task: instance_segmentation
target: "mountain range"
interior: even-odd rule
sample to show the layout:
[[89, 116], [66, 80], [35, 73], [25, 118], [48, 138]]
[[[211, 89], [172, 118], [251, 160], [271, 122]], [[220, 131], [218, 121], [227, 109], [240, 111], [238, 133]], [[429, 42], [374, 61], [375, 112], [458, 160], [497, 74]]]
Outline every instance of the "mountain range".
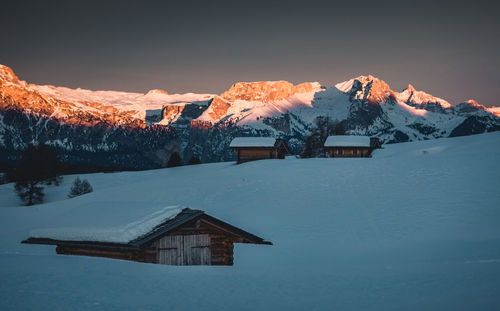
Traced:
[[113, 167], [123, 169], [145, 169], [163, 167], [171, 153], [177, 151], [186, 159], [194, 155], [204, 162], [230, 161], [234, 155], [227, 147], [234, 136], [269, 136], [286, 138], [293, 152], [298, 153], [303, 149], [305, 139], [314, 129], [319, 117], [341, 125], [348, 134], [376, 136], [384, 143], [392, 143], [476, 134], [500, 130], [500, 107], [484, 107], [472, 99], [453, 105], [445, 100], [417, 90], [411, 84], [401, 92], [394, 91], [382, 80], [372, 76], [360, 76], [327, 88], [316, 81], [295, 85], [286, 81], [237, 82], [222, 94], [170, 94], [163, 90], [152, 90], [146, 93], [100, 91], [31, 84], [20, 80], [9, 67], [0, 64], [0, 163], [5, 166], [17, 160], [21, 151], [30, 143], [43, 143], [56, 147], [63, 159], [79, 166]]

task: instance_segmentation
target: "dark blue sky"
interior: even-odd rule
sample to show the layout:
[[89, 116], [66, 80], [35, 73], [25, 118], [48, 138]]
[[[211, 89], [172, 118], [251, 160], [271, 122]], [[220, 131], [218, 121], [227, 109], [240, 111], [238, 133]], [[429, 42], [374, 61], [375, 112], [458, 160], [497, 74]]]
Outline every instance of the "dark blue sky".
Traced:
[[349, 1], [339, 4], [329, 1], [205, 1], [201, 2], [191, 1], [135, 1], [13, 1], [3, 4], [0, 13], [0, 63], [12, 67], [21, 79], [34, 83], [86, 88], [145, 92], [158, 87], [169, 92], [222, 92], [238, 81], [285, 80], [293, 82], [318, 81], [327, 86], [363, 74], [372, 74], [384, 80], [398, 91], [411, 82], [416, 88], [448, 100], [454, 104], [472, 97], [487, 106], [500, 105], [496, 95], [498, 87], [500, 36], [499, 7], [476, 0], [468, 3], [415, 1], [411, 2]]

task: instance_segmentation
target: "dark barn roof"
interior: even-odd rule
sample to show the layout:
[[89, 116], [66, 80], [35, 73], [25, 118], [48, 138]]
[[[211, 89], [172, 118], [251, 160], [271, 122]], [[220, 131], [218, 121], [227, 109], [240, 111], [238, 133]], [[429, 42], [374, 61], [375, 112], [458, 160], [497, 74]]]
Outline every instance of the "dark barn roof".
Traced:
[[144, 245], [178, 229], [182, 228], [183, 226], [199, 219], [204, 220], [231, 234], [239, 237], [241, 243], [268, 244], [273, 244], [264, 239], [238, 228], [233, 226], [228, 223], [206, 214], [202, 211], [185, 208], [175, 217], [162, 223], [146, 234], [127, 243], [116, 243], [93, 241], [76, 241], [58, 240], [47, 238], [35, 238], [31, 237], [22, 241], [22, 243], [35, 244], [44, 244], [85, 247], [86, 246], [97, 248], [101, 247], [106, 249], [127, 250], [138, 250]]
[[292, 154], [285, 140], [280, 138], [264, 137], [235, 137], [231, 142], [229, 148], [236, 149], [242, 148], [243, 149], [253, 149], [251, 148], [260, 149], [274, 149], [278, 148], [283, 145], [287, 153]]
[[140, 246], [154, 240], [179, 228], [186, 224], [199, 219], [203, 219], [213, 224], [230, 233], [241, 237], [243, 243], [266, 244], [272, 244], [272, 243], [243, 230], [233, 226], [228, 223], [206, 214], [200, 210], [194, 210], [186, 208], [174, 218], [158, 226], [152, 231], [150, 233], [130, 242], [129, 244]]

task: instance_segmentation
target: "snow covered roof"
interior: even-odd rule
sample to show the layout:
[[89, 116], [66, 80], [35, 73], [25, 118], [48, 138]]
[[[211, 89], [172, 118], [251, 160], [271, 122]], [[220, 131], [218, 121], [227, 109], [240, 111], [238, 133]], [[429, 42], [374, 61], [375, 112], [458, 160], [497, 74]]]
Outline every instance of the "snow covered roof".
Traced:
[[[36, 244], [51, 244], [58, 245], [66, 243], [83, 245], [81, 244], [101, 245], [105, 243], [122, 244], [111, 246], [121, 248], [137, 248], [144, 244], [154, 240], [168, 233], [176, 230], [187, 223], [201, 217], [206, 220], [242, 238], [242, 242], [246, 243], [265, 244], [272, 244], [272, 243], [223, 221], [206, 214], [200, 210], [195, 210], [179, 206], [170, 206], [159, 210], [140, 219], [122, 226], [80, 227], [52, 228], [35, 230], [31, 231], [29, 238], [23, 241], [23, 243]], [[112, 223], [111, 219], [108, 223]], [[135, 210], [142, 210], [138, 208]]]
[[[184, 207], [180, 206], [168, 206], [143, 217], [138, 220], [123, 224], [117, 224], [114, 220], [119, 217], [110, 217], [108, 226], [103, 225], [96, 227], [89, 226], [61, 228], [50, 228], [35, 230], [31, 231], [30, 236], [33, 238], [41, 238], [65, 241], [93, 241], [117, 243], [127, 243], [143, 236], [149, 233], [155, 228], [161, 224], [169, 220], [174, 219], [177, 215], [183, 211]], [[138, 208], [136, 210], [140, 211], [142, 209]], [[107, 217], [104, 214], [100, 216]]]
[[244, 147], [274, 147], [276, 142], [276, 138], [268, 137], [235, 137], [231, 142], [229, 147], [231, 148]]
[[336, 135], [334, 136], [329, 136], [325, 142], [323, 147], [370, 147], [370, 137], [368, 136], [363, 136], [341, 135]]

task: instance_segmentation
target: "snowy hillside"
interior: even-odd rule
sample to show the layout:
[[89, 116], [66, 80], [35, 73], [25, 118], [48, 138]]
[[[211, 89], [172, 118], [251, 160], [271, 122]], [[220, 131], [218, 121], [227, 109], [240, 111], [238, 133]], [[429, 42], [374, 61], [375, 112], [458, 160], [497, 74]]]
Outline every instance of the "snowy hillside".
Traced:
[[[46, 188], [47, 203], [32, 207], [20, 207], [11, 183], [0, 187], [0, 310], [164, 310], [167, 303], [170, 310], [495, 310], [500, 304], [499, 292], [500, 276], [500, 131], [487, 134], [387, 145], [366, 159], [307, 159], [263, 160], [239, 165], [229, 162], [136, 172], [85, 175], [94, 188], [93, 193], [71, 199], [66, 198], [71, 183], [76, 176], [65, 176], [62, 186]], [[110, 220], [119, 225], [133, 222], [132, 214], [151, 214], [173, 204], [201, 210], [274, 242], [272, 246], [235, 244], [234, 267], [182, 267], [147, 264], [100, 258], [57, 255], [53, 246], [19, 244], [35, 230], [63, 227], [95, 228]]]

